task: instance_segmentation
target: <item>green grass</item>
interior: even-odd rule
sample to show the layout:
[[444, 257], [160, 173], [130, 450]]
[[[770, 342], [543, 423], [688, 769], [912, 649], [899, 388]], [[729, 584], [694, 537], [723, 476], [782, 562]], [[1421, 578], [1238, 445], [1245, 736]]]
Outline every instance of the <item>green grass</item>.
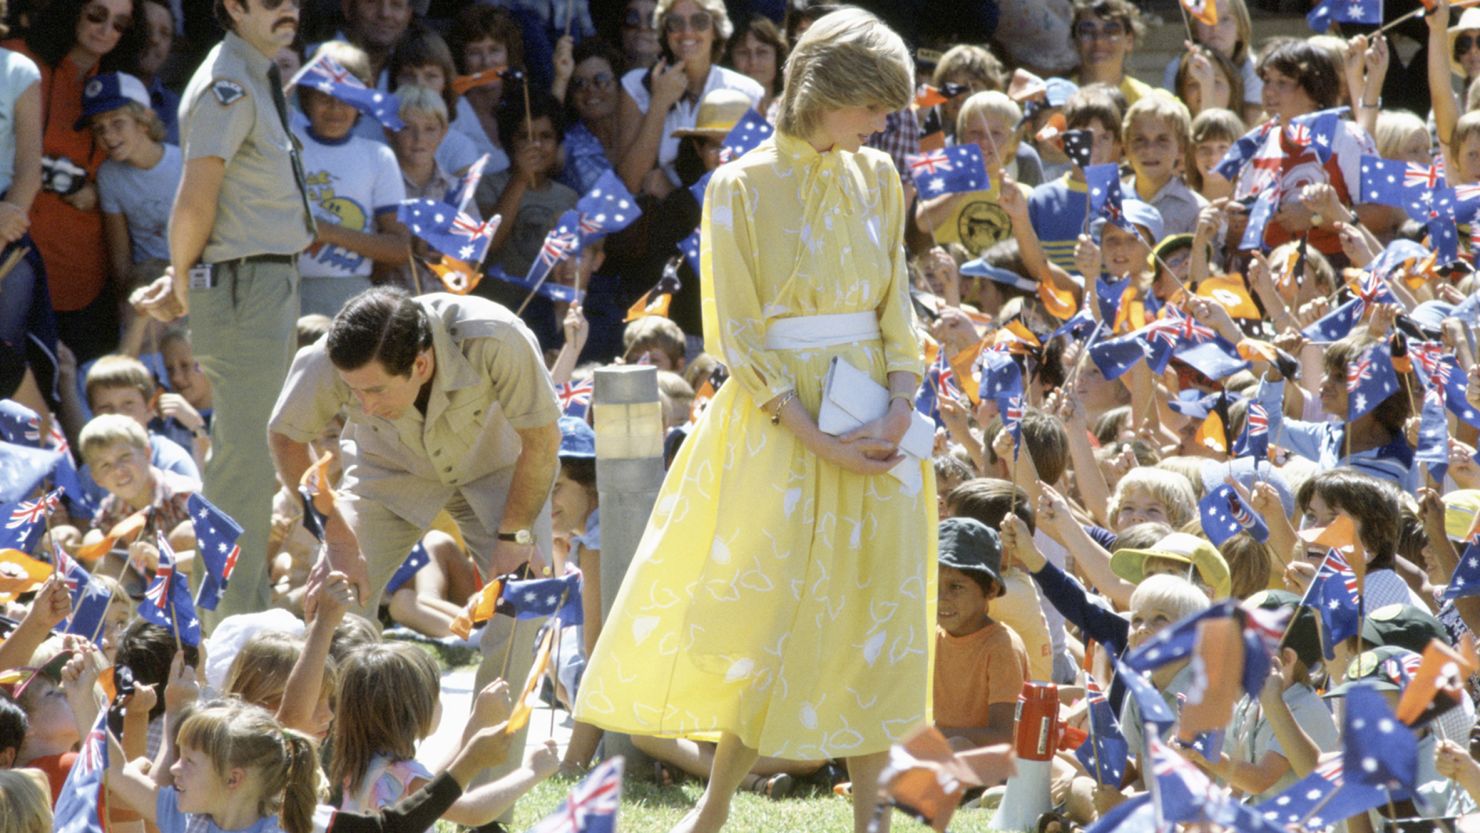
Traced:
[[[852, 806], [841, 797], [820, 795], [774, 800], [758, 795], [742, 792], [736, 796], [725, 831], [731, 833], [852, 833]], [[621, 833], [667, 833], [697, 800], [702, 790], [698, 782], [688, 782], [677, 786], [661, 787], [629, 778], [624, 785], [618, 828]], [[537, 787], [517, 805], [513, 830], [523, 832], [553, 810], [573, 786], [573, 782], [550, 779]], [[990, 812], [977, 809], [961, 810], [952, 818], [951, 833], [987, 833]], [[894, 810], [891, 830], [897, 833], [927, 833], [930, 828]]]

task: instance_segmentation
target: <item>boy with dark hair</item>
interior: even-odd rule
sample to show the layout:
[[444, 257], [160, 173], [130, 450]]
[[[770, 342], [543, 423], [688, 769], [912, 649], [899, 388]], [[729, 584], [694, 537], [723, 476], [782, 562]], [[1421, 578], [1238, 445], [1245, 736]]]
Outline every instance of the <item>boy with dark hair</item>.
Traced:
[[1002, 551], [996, 531], [971, 518], [951, 518], [939, 525], [939, 572], [934, 699], [935, 724], [956, 749], [964, 749], [1011, 741], [1014, 728], [1016, 701], [1029, 674], [1026, 653], [1020, 638], [1011, 628], [989, 617], [986, 604], [1004, 592], [999, 569]]
[[[579, 194], [552, 178], [559, 171], [564, 128], [561, 105], [546, 93], [531, 90], [528, 99], [528, 119], [522, 95], [508, 95], [496, 113], [501, 138], [509, 150], [511, 162], [509, 169], [483, 177], [475, 196], [479, 210], [484, 217], [501, 216], [505, 219], [494, 233], [488, 261], [512, 277], [523, 278], [541, 249], [546, 235], [563, 212], [574, 207]], [[501, 281], [484, 281], [476, 292], [516, 308], [524, 292], [515, 287], [512, 299], [498, 297], [497, 288], [511, 288]]]
[[7, 769], [13, 767], [26, 733], [28, 725], [26, 714], [18, 705], [7, 696], [0, 695], [0, 769]]

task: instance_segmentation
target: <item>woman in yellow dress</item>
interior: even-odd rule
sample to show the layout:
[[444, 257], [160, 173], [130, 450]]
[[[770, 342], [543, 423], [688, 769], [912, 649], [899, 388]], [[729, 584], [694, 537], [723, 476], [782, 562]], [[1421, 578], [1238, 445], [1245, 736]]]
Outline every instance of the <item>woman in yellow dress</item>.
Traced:
[[[723, 359], [731, 374], [676, 457], [588, 666], [576, 703], [576, 719], [627, 734], [718, 739], [708, 788], [676, 831], [713, 831], [722, 828], [735, 790], [759, 754], [792, 759], [846, 758], [854, 785], [856, 830], [866, 829], [889, 745], [928, 719], [934, 634], [936, 505], [930, 461], [910, 459], [911, 476], [894, 476], [924, 362], [913, 326], [902, 243], [905, 207], [899, 177], [886, 154], [860, 146], [914, 95], [910, 56], [899, 37], [867, 12], [848, 8], [823, 17], [800, 38], [788, 61], [777, 132], [757, 148], [714, 172], [704, 204], [701, 232], [702, 311], [707, 351]], [[887, 413], [841, 437], [827, 435], [815, 423], [825, 376], [834, 356], [842, 358], [891, 391]]]

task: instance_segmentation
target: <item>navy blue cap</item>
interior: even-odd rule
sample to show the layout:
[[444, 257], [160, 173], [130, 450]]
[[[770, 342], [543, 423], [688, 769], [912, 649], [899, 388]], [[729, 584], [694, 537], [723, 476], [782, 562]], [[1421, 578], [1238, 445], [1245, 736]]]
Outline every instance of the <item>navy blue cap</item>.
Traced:
[[561, 441], [558, 456], [565, 459], [595, 459], [595, 432], [585, 420], [574, 416], [561, 416], [558, 423], [561, 433]]
[[84, 130], [93, 116], [113, 111], [134, 102], [148, 108], [152, 106], [146, 87], [137, 77], [124, 73], [115, 72], [97, 75], [88, 81], [84, 89], [81, 115], [74, 125], [75, 130]]

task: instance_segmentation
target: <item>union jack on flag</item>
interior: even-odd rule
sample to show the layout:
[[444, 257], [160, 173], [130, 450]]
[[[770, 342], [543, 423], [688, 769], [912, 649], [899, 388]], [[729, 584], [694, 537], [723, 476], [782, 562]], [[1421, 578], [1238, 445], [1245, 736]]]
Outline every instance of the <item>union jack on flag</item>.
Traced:
[[1254, 402], [1249, 405], [1246, 418], [1248, 426], [1248, 432], [1251, 437], [1267, 435], [1269, 426], [1268, 412], [1262, 403]]
[[6, 524], [6, 529], [15, 529], [36, 524], [42, 522], [48, 513], [56, 508], [61, 494], [60, 490], [56, 490], [35, 501], [22, 501], [10, 514]]
[[1444, 181], [1444, 174], [1442, 165], [1433, 165], [1426, 168], [1420, 165], [1410, 165], [1404, 170], [1404, 178], [1405, 184], [1414, 185], [1424, 188], [1430, 191], [1440, 186]]
[[590, 377], [573, 381], [558, 385], [556, 391], [560, 402], [562, 414], [585, 419], [589, 412], [594, 392], [594, 380]]
[[913, 157], [909, 163], [912, 175], [933, 174], [943, 171], [954, 170], [951, 161], [943, 149], [938, 149]]
[[1355, 573], [1342, 552], [1338, 549], [1332, 548], [1328, 552], [1318, 571], [1317, 579], [1340, 577], [1342, 585], [1346, 590], [1350, 601], [1355, 604], [1359, 597], [1358, 583]]
[[568, 233], [561, 233], [553, 230], [545, 239], [538, 256], [540, 262], [550, 268], [570, 255], [577, 247], [579, 242], [576, 235]]
[[164, 545], [159, 547], [159, 560], [153, 581], [146, 590], [146, 600], [153, 602], [156, 608], [161, 610], [167, 607], [170, 599], [171, 586], [173, 582], [175, 571], [171, 550], [161, 536], [158, 542]]
[[553, 813], [530, 829], [527, 833], [615, 833], [620, 802], [624, 759], [619, 756], [601, 763], [570, 792]]
[[308, 86], [320, 92], [333, 97], [376, 119], [387, 129], [398, 132], [405, 127], [397, 112], [398, 100], [394, 95], [370, 88], [322, 50], [295, 76], [295, 83]]
[[1371, 356], [1364, 356], [1357, 361], [1348, 364], [1346, 381], [1347, 391], [1352, 392], [1357, 390], [1363, 380], [1371, 378], [1373, 369]]

